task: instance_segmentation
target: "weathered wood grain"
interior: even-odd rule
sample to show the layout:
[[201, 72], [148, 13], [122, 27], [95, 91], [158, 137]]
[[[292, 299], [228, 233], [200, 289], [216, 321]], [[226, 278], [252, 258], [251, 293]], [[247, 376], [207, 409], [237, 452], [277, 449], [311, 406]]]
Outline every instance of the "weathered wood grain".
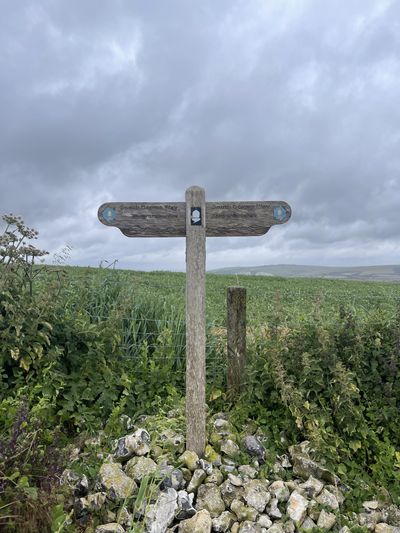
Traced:
[[[274, 201], [268, 202], [207, 202], [207, 237], [236, 236], [254, 236], [266, 234], [271, 226], [284, 223], [288, 221], [291, 215], [291, 208], [286, 202]], [[286, 213], [283, 219], [274, 218], [274, 209], [282, 208]]]
[[[119, 228], [124, 235], [131, 237], [186, 237], [186, 264], [187, 270], [186, 293], [186, 355], [187, 359], [186, 380], [186, 408], [187, 430], [186, 448], [194, 451], [200, 456], [204, 455], [205, 441], [205, 283], [206, 237], [239, 236], [252, 236], [265, 234], [272, 225], [282, 224], [288, 221], [291, 215], [291, 207], [285, 202], [279, 201], [257, 202], [210, 202], [206, 204], [204, 190], [198, 187], [191, 187], [186, 192], [185, 202], [163, 203], [149, 203], [112, 202], [101, 205], [98, 211], [98, 218], [105, 225]], [[230, 359], [230, 369], [228, 373], [228, 383], [232, 390], [238, 390], [243, 378], [245, 345], [245, 292], [232, 290], [228, 295], [229, 324], [228, 333], [228, 352]], [[198, 208], [197, 214], [201, 211], [201, 220], [196, 222], [192, 208]]]
[[[149, 203], [111, 202], [101, 205], [98, 211], [98, 218], [104, 224], [110, 226], [118, 227], [124, 235], [134, 237], [184, 237], [186, 233], [185, 212], [185, 202], [165, 203]], [[115, 215], [115, 220], [108, 220], [106, 216], [110, 208]]]
[[[131, 237], [184, 237], [186, 233], [185, 202], [165, 203], [148, 203], [111, 202], [102, 205], [99, 209], [98, 218], [103, 224], [119, 228], [124, 235]], [[266, 234], [272, 225], [282, 224], [288, 221], [291, 215], [291, 207], [284, 201], [267, 201], [265, 202], [207, 202], [207, 224], [206, 237], [239, 236], [253, 236]], [[115, 218], [109, 220], [104, 216], [109, 212], [114, 214]], [[281, 217], [276, 217], [280, 213]]]
[[231, 398], [235, 397], [240, 391], [244, 382], [245, 376], [246, 348], [246, 289], [242, 287], [228, 287], [227, 292], [227, 355], [228, 359], [227, 370], [227, 378], [228, 396]]
[[[190, 187], [186, 192], [186, 448], [196, 452], [200, 457], [204, 456], [206, 438], [205, 429], [205, 356], [206, 332], [205, 309], [205, 276], [206, 254], [206, 215], [205, 192], [199, 187]], [[201, 225], [191, 225], [192, 208], [201, 208]]]

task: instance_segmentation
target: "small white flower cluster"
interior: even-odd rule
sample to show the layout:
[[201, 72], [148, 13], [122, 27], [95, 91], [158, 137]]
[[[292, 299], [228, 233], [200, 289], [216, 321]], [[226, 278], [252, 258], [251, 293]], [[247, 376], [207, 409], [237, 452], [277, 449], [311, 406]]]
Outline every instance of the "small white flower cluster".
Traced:
[[38, 235], [38, 231], [32, 228], [26, 227], [22, 217], [11, 214], [1, 216], [6, 225], [4, 232], [0, 236], [0, 263], [8, 266], [17, 265], [22, 265], [33, 262], [35, 257], [42, 257], [48, 254], [46, 250], [41, 250], [26, 241], [37, 239]]

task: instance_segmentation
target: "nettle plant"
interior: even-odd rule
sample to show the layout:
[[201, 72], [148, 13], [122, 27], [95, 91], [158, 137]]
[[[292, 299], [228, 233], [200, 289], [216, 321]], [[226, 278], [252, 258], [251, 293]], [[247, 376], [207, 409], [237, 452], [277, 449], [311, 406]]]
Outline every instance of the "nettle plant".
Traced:
[[7, 279], [9, 283], [12, 278], [27, 288], [31, 297], [33, 292], [33, 283], [35, 279], [41, 272], [44, 267], [38, 269], [35, 265], [38, 258], [48, 255], [47, 251], [39, 249], [27, 241], [36, 240], [39, 232], [34, 229], [27, 227], [21, 217], [10, 214], [8, 215], [3, 215], [2, 219], [5, 224], [5, 228], [3, 232], [0, 236], [0, 281], [3, 282]]

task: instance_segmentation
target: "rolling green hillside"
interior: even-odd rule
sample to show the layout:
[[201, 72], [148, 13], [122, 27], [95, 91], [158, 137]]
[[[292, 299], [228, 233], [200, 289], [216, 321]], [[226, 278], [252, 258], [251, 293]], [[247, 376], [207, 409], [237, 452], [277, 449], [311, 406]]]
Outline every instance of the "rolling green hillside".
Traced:
[[291, 277], [319, 278], [342, 279], [370, 281], [387, 281], [396, 282], [400, 281], [400, 265], [384, 265], [368, 266], [346, 267], [332, 267], [301, 265], [270, 265], [246, 267], [229, 267], [211, 271], [217, 274], [233, 275], [237, 274], [244, 275]]

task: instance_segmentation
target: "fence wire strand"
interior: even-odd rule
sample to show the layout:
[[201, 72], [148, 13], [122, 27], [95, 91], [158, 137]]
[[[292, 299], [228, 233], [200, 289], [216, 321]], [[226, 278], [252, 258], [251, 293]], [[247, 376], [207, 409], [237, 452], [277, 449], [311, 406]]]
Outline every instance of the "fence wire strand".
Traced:
[[[71, 293], [80, 288], [83, 300], [71, 305], [72, 310], [81, 311], [82, 305], [91, 322], [114, 321], [120, 337], [116, 347], [120, 358], [133, 360], [132, 372], [145, 380], [148, 373], [164, 370], [173, 373], [174, 381], [183, 391], [185, 386], [186, 348], [186, 328], [184, 315], [185, 297], [185, 278], [183, 274], [176, 275], [176, 282], [167, 281], [166, 274], [157, 274], [166, 281], [151, 280], [152, 274], [121, 273], [109, 270], [101, 281], [92, 277], [71, 283]], [[251, 350], [267, 350], [269, 339], [283, 329], [294, 335], [309, 328], [329, 330], [338, 336], [343, 335], [343, 319], [339, 317], [341, 308], [347, 309], [350, 325], [352, 312], [357, 322], [378, 316], [381, 308], [391, 320], [398, 319], [400, 296], [400, 284], [370, 284], [371, 292], [356, 292], [356, 284], [333, 286], [328, 279], [324, 285], [307, 286], [305, 278], [301, 290], [291, 278], [281, 280], [279, 288], [267, 278], [256, 279], [251, 277], [231, 277], [247, 290], [247, 343]], [[206, 374], [208, 386], [220, 386], [224, 383], [227, 363], [226, 301], [227, 279], [214, 277], [207, 279], [207, 309]], [[360, 327], [354, 335], [358, 342], [373, 342], [374, 338]], [[215, 320], [208, 320], [211, 315]]]

